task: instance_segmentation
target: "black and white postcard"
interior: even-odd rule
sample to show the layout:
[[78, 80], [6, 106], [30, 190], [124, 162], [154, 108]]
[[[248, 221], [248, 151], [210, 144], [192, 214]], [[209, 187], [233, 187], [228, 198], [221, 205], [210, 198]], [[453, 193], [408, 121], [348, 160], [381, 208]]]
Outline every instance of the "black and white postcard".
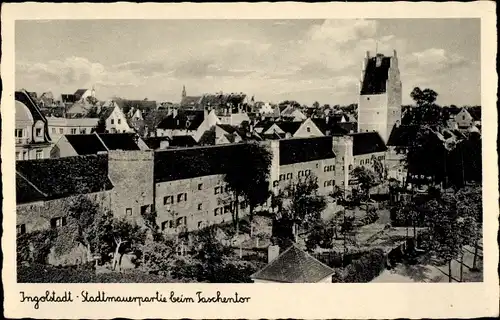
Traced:
[[498, 316], [498, 173], [495, 141], [497, 131], [495, 58], [496, 50], [494, 2], [475, 3], [245, 4], [14, 4], [2, 6], [2, 94], [3, 270], [6, 316], [41, 318], [398, 318]]

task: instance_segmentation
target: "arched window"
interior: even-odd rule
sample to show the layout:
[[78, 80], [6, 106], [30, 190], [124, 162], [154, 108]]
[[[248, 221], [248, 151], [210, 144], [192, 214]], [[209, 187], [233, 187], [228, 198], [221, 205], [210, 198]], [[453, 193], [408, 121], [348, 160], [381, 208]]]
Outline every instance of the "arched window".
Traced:
[[360, 165], [363, 165], [364, 164], [364, 160], [361, 160], [360, 163]]
[[353, 168], [353, 166], [351, 165], [349, 165], [349, 170], [352, 170]]

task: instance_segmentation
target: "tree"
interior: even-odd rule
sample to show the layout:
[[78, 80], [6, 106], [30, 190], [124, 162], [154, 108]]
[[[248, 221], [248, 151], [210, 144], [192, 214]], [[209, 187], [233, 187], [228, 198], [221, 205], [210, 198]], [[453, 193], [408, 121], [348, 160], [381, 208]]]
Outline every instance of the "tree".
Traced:
[[364, 193], [365, 199], [369, 200], [370, 198], [370, 192], [371, 188], [372, 188], [379, 184], [379, 180], [375, 173], [371, 170], [367, 168], [363, 167], [357, 167], [353, 169], [352, 174], [357, 180], [361, 189]]
[[104, 119], [100, 118], [99, 119], [97, 125], [92, 131], [96, 133], [105, 133], [106, 131], [106, 123]]
[[434, 90], [427, 88], [423, 90], [416, 86], [410, 94], [411, 98], [416, 102], [417, 106], [426, 106], [431, 105], [436, 101], [438, 94]]
[[97, 98], [93, 97], [94, 96], [89, 96], [86, 98], [86, 102], [91, 105], [96, 105], [98, 102]]
[[106, 236], [102, 240], [102, 236], [109, 232], [111, 227], [110, 222], [112, 215], [108, 210], [101, 208], [99, 204], [89, 199], [88, 197], [81, 195], [71, 199], [68, 208], [68, 224], [74, 226], [76, 230], [77, 236], [76, 240], [82, 244], [87, 250], [87, 257], [88, 261], [92, 260], [94, 254], [100, 254], [104, 259], [109, 248], [106, 244]]
[[335, 237], [335, 233], [336, 227], [334, 219], [327, 222], [320, 219], [314, 223], [310, 231], [307, 236], [306, 242], [306, 246], [308, 250], [313, 250], [317, 247], [324, 248], [332, 248], [333, 244], [333, 240]]
[[138, 249], [140, 244], [144, 243], [145, 237], [145, 232], [141, 227], [122, 218], [123, 219], [114, 219], [112, 222], [112, 227], [111, 234], [113, 241], [113, 246], [114, 250], [112, 267], [115, 271], [117, 267], [121, 270], [121, 261], [124, 254], [133, 250]]
[[253, 211], [256, 205], [263, 203], [268, 199], [268, 193], [263, 191], [262, 189], [268, 190], [269, 185], [268, 180], [272, 158], [272, 154], [263, 146], [252, 142], [248, 142], [243, 145], [234, 156], [234, 160], [227, 168], [224, 179], [233, 192], [234, 198], [234, 223], [237, 235], [239, 232], [239, 204], [240, 196], [242, 196], [249, 202], [250, 208], [250, 220], [253, 216]]
[[297, 232], [300, 227], [309, 227], [315, 224], [321, 217], [321, 212], [326, 208], [327, 204], [325, 197], [317, 193], [318, 187], [317, 178], [312, 176], [308, 176], [303, 179], [300, 179], [298, 182], [287, 187], [285, 193], [288, 197], [288, 201], [284, 204], [280, 213], [280, 219], [284, 221], [290, 221], [292, 224], [292, 231], [295, 237], [297, 236]]

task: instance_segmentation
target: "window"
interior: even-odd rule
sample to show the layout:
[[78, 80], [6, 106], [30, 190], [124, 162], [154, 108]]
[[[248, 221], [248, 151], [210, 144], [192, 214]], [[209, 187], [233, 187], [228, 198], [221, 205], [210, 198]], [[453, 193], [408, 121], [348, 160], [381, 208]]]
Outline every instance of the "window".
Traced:
[[214, 211], [214, 216], [220, 215], [221, 213], [222, 208], [215, 208]]
[[24, 133], [24, 130], [22, 129], [15, 129], [15, 137], [18, 138], [22, 138]]
[[349, 165], [349, 170], [352, 170], [353, 168], [353, 166], [351, 165]]
[[324, 183], [324, 187], [327, 187], [328, 185], [328, 181], [325, 181]]
[[367, 100], [370, 100], [369, 96], [368, 98], [367, 96]]
[[304, 172], [303, 171], [299, 171], [298, 176], [300, 177], [304, 175]]
[[148, 211], [150, 206], [148, 205], [143, 205], [145, 206], [141, 206], [141, 215], [146, 214]]
[[287, 180], [286, 179], [286, 175], [284, 174], [280, 174], [279, 179], [281, 181]]
[[17, 225], [16, 228], [17, 235], [24, 234], [26, 233], [26, 225], [24, 224], [19, 224], [21, 225]]
[[307, 127], [306, 130], [309, 134], [311, 132], [311, 128], [309, 127]]
[[161, 230], [163, 231], [168, 228], [171, 227], [171, 222], [172, 221], [168, 220], [161, 223]]
[[291, 179], [293, 178], [293, 173], [288, 173], [286, 177], [288, 179], [286, 180]]
[[199, 221], [197, 225], [197, 226], [199, 230], [202, 226], [202, 221]]
[[226, 205], [224, 208], [224, 214], [231, 212], [232, 212], [232, 210], [231, 205]]
[[364, 163], [364, 161], [362, 159], [360, 162], [360, 165], [363, 165]]
[[61, 134], [65, 133], [64, 132], [63, 128], [59, 128], [59, 133]]
[[58, 218], [53, 218], [50, 220], [51, 226], [52, 229], [56, 228], [61, 227], [66, 225], [66, 217], [56, 217]]
[[335, 171], [335, 165], [331, 165], [330, 167], [330, 171]]
[[164, 199], [164, 205], [172, 204], [173, 202], [173, 196], [165, 196]]
[[309, 176], [311, 172], [311, 170], [307, 169], [309, 170], [305, 170], [305, 176]]
[[21, 160], [20, 157], [21, 152], [20, 154], [20, 152], [16, 152], [16, 160]]
[[214, 193], [215, 195], [216, 193], [216, 195], [220, 193], [222, 193], [222, 187], [218, 186], [216, 188], [215, 186]]
[[87, 129], [84, 128], [80, 129], [80, 134], [86, 134], [86, 130]]
[[56, 128], [52, 128], [52, 130], [51, 130], [54, 135], [56, 132]]
[[330, 171], [330, 167], [329, 166], [325, 166], [324, 168], [324, 172], [326, 172]]
[[204, 184], [200, 183], [198, 185], [198, 190], [202, 190], [203, 185]]
[[176, 223], [176, 227], [182, 226], [184, 221], [186, 220], [184, 218], [186, 217], [179, 217], [178, 219], [177, 217]]
[[114, 119], [111, 119], [110, 122], [112, 124], [114, 124]]
[[121, 124], [121, 119], [118, 119], [117, 122], [119, 124]]
[[43, 151], [41, 150], [36, 150], [36, 159], [42, 159], [43, 157]]
[[225, 192], [228, 193], [232, 190], [231, 189], [229, 185], [226, 185], [225, 188]]
[[245, 209], [246, 208], [246, 204], [243, 200], [240, 204], [240, 209]]
[[27, 151], [23, 151], [23, 160], [28, 160], [29, 156], [28, 158], [28, 152]]
[[316, 168], [319, 168], [319, 164], [317, 162], [316, 164]]
[[40, 128], [36, 128], [36, 132], [35, 130], [36, 134], [36, 136], [39, 137], [42, 135], [42, 129]]
[[71, 134], [77, 134], [77, 129], [76, 128], [72, 128], [71, 130]]
[[126, 214], [127, 216], [131, 216], [132, 214], [132, 208], [126, 208]]
[[187, 201], [187, 193], [180, 193], [182, 194], [178, 194], [177, 197], [177, 202]]
[[274, 182], [273, 180], [273, 187], [277, 187], [279, 185], [279, 181], [275, 180]]
[[198, 206], [198, 210], [202, 210], [202, 203], [199, 203]]

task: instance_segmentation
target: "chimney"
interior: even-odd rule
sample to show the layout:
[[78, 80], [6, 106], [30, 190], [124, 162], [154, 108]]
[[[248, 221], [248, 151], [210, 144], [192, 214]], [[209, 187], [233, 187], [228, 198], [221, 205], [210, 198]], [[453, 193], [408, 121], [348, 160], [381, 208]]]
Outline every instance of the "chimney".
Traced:
[[397, 57], [397, 52], [394, 48], [393, 53], [393, 57]]
[[275, 245], [270, 245], [268, 248], [268, 263], [269, 263], [275, 259], [279, 256], [279, 252], [280, 250], [279, 246]]

